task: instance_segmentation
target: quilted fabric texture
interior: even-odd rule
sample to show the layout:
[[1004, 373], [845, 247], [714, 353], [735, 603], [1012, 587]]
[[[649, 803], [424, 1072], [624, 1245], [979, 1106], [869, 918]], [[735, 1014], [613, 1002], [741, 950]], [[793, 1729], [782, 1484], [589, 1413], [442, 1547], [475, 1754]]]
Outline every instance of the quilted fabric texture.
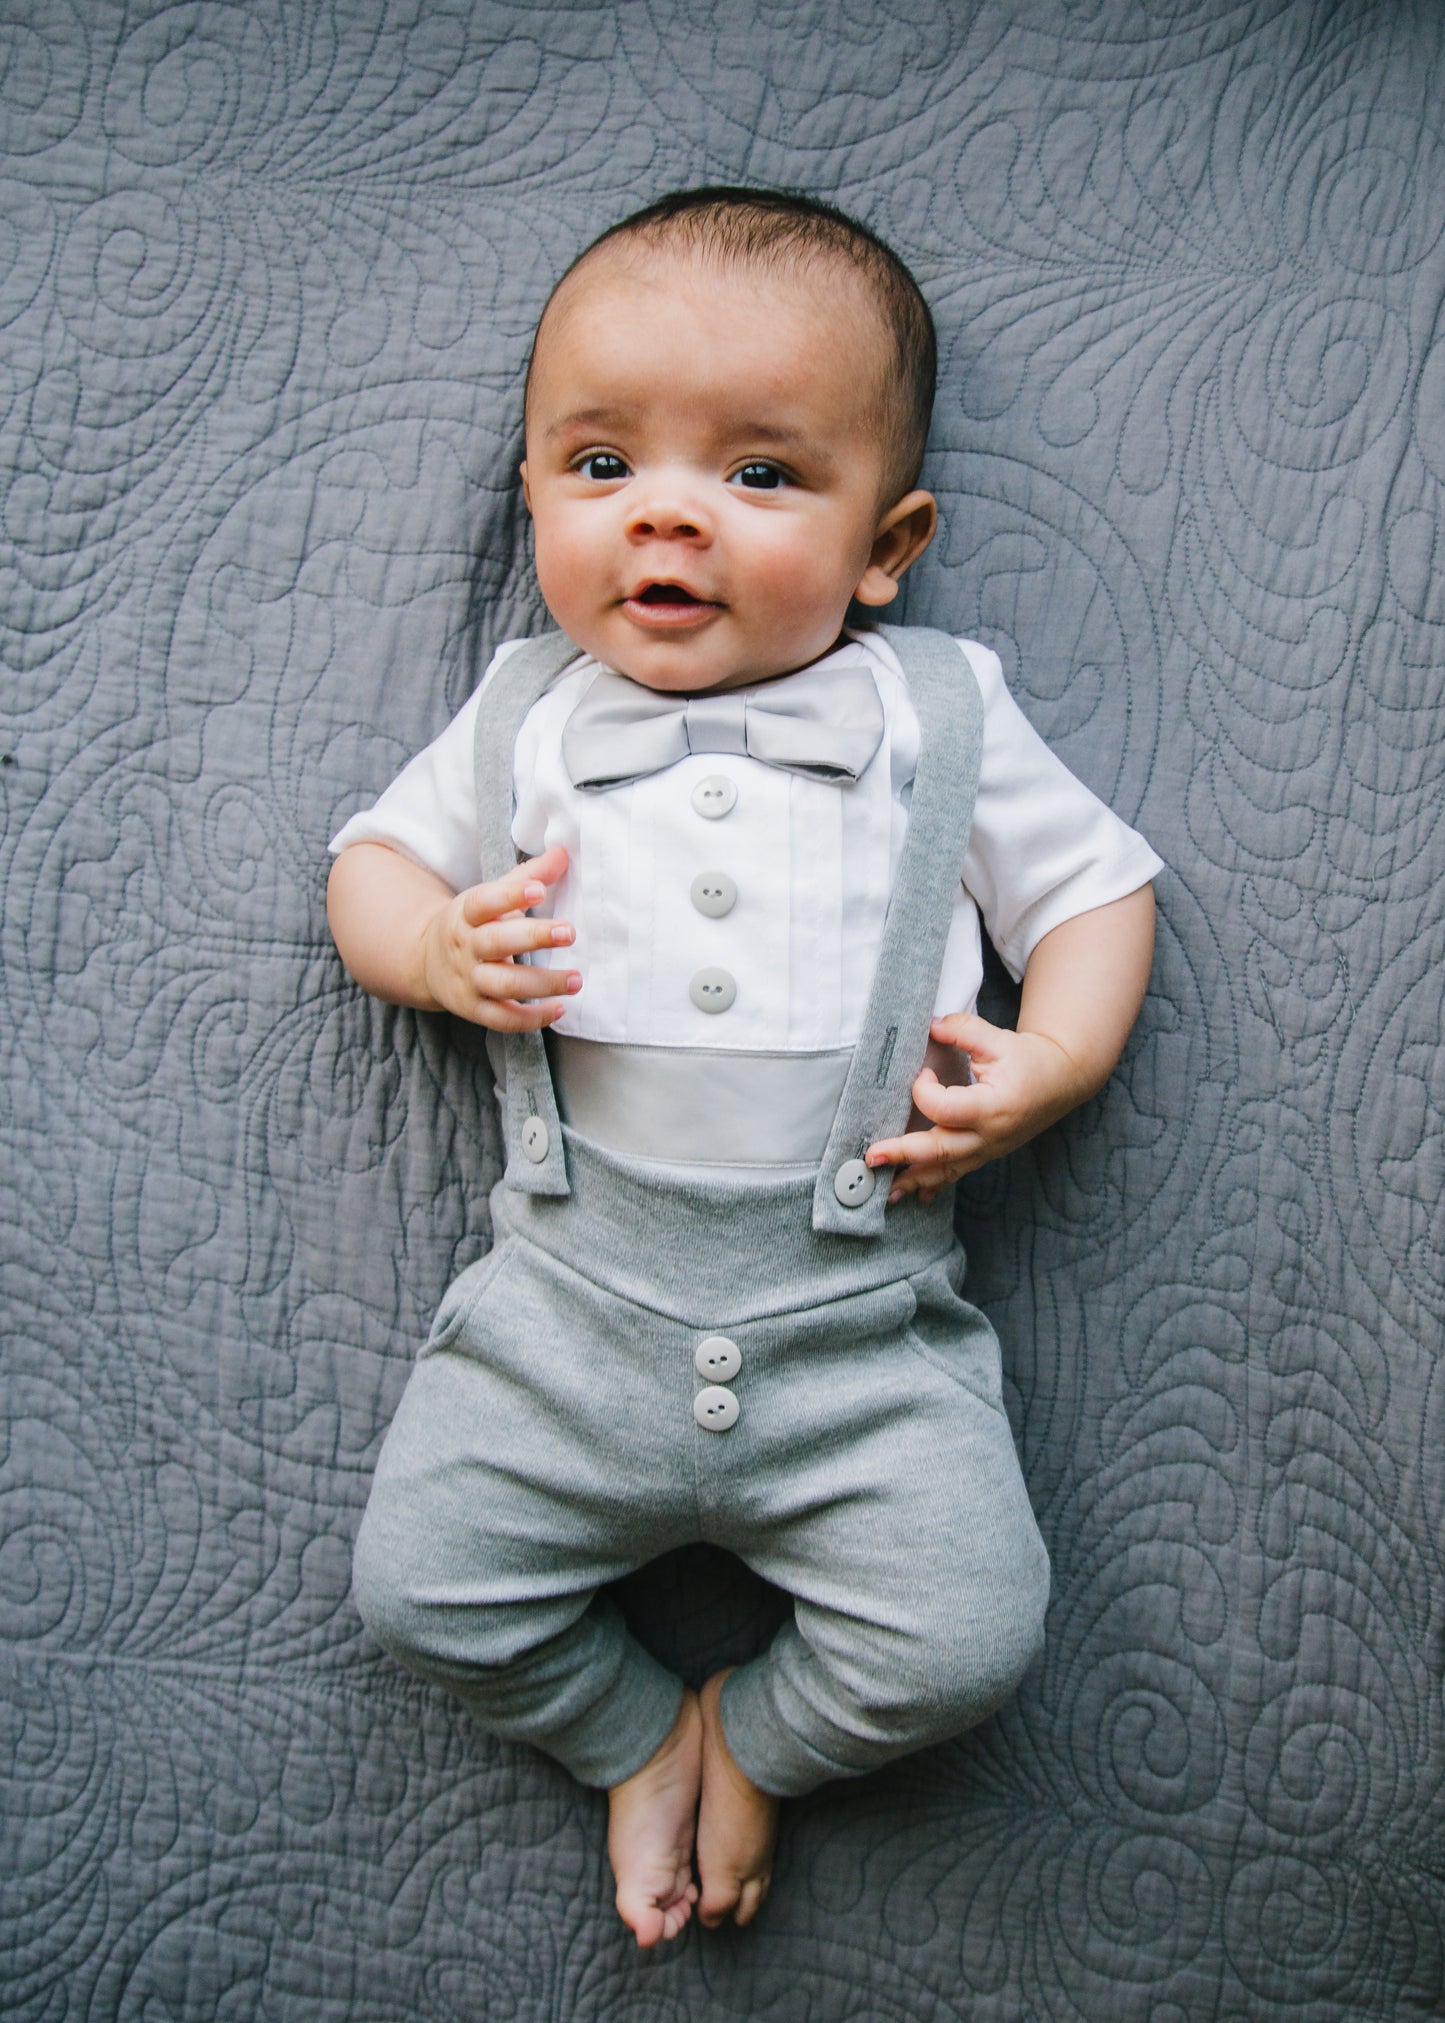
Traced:
[[[1356, 2023], [1445, 2013], [1442, 1643], [1445, 1474], [1440, 677], [1445, 650], [1445, 17], [1433, 0], [556, 0], [0, 1], [4, 991], [5, 1379], [0, 1464], [0, 1610], [5, 1688], [0, 2008], [12, 2020], [790, 2023]], [[1056, 1571], [1048, 1654], [1013, 1706], [959, 1744], [789, 1807], [775, 1894], [752, 1932], [697, 1932], [645, 1967], [610, 1909], [601, 1801], [528, 1752], [491, 1743], [367, 1642], [349, 1602], [349, 1551], [378, 1444], [442, 1285], [484, 1246], [497, 1143], [474, 1035], [370, 1002], [344, 978], [323, 926], [326, 836], [459, 706], [491, 644], [539, 617], [516, 490], [522, 361], [549, 281], [593, 231], [667, 186], [721, 178], [800, 183], [866, 216], [912, 263], [938, 312], [945, 368], [930, 465], [945, 531], [910, 583], [906, 615], [990, 641], [1040, 730], [1169, 860], [1154, 991], [1122, 1069], [1100, 1101], [967, 1190], [973, 1288], [1002, 1334], [1015, 1428]], [[636, 1577], [625, 1597], [644, 1636], [696, 1675], [768, 1634], [778, 1600], [702, 1550]]]

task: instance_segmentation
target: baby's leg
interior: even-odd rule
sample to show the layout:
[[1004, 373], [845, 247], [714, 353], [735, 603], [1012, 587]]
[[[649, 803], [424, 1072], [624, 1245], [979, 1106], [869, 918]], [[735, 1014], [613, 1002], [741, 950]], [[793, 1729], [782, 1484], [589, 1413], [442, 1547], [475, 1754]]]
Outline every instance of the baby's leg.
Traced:
[[[723, 1439], [741, 1441], [731, 1467], [748, 1480], [748, 1518], [714, 1534], [795, 1598], [795, 1614], [763, 1656], [728, 1676], [718, 1698], [718, 1720], [734, 1762], [757, 1788], [786, 1797], [840, 1776], [857, 1775], [974, 1726], [1010, 1695], [1041, 1647], [1049, 1572], [1001, 1403], [996, 1342], [986, 1321], [956, 1295], [941, 1264], [917, 1282], [918, 1308], [872, 1335], [847, 1338], [874, 1301], [867, 1295], [828, 1332], [826, 1312], [796, 1317], [797, 1333], [742, 1344], [738, 1422]], [[700, 1837], [709, 1830], [706, 1772]], [[702, 1904], [712, 1902], [704, 1861]]]
[[633, 1642], [609, 1603], [594, 1601], [578, 1622], [550, 1637], [545, 1631], [555, 1611], [541, 1606], [529, 1632], [523, 1606], [473, 1604], [464, 1633], [427, 1615], [405, 1563], [390, 1555], [380, 1573], [368, 1534], [358, 1541], [356, 1592], [363, 1619], [389, 1652], [416, 1673], [451, 1690], [490, 1734], [531, 1742], [562, 1762], [583, 1782], [609, 1788], [609, 1848], [619, 1914], [645, 1948], [682, 1930], [698, 1894], [693, 1878], [693, 1849], [701, 1780], [702, 1729], [698, 1701]]
[[[353, 1556], [353, 1593], [363, 1620], [381, 1645], [408, 1668], [455, 1693], [486, 1731], [502, 1740], [530, 1742], [552, 1756], [585, 1785], [609, 1790], [641, 1771], [661, 1746], [678, 1718], [683, 1684], [632, 1639], [615, 1604], [594, 1591], [637, 1565], [548, 1545], [545, 1510], [534, 1508], [527, 1523], [489, 1530], [483, 1506], [471, 1502], [484, 1470], [474, 1465], [459, 1472], [462, 1494], [453, 1500], [433, 1470], [392, 1468], [406, 1441], [409, 1391], [382, 1458]], [[439, 1425], [431, 1430], [436, 1445], [446, 1438]]]
[[[572, 1289], [566, 1353], [549, 1353], [550, 1290], [533, 1260], [511, 1269], [504, 1258], [471, 1298], [444, 1304], [438, 1330], [419, 1359], [384, 1447], [356, 1548], [354, 1582], [359, 1611], [380, 1642], [414, 1671], [453, 1690], [490, 1734], [542, 1747], [587, 1784], [609, 1790], [619, 1909], [643, 1945], [681, 1927], [695, 1898], [690, 1865], [700, 1776], [701, 1728], [696, 1699], [633, 1640], [615, 1606], [595, 1590], [691, 1535], [696, 1522], [690, 1480], [667, 1466], [655, 1397], [633, 1394], [627, 1370], [606, 1371], [608, 1326], [631, 1328], [630, 1318], [587, 1312], [587, 1290]], [[679, 1403], [689, 1417], [693, 1382], [688, 1373]]]

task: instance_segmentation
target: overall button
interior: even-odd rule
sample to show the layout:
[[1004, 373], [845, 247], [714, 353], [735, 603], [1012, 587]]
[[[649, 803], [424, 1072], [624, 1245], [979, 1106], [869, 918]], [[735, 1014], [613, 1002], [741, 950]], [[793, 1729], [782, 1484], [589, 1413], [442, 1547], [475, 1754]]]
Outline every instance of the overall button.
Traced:
[[723, 968], [710, 966], [699, 970], [691, 979], [689, 990], [691, 1000], [698, 1009], [709, 1014], [722, 1013], [731, 1007], [736, 997], [736, 984], [731, 974]]
[[695, 1351], [695, 1369], [699, 1375], [714, 1385], [726, 1384], [736, 1376], [741, 1367], [741, 1354], [736, 1344], [728, 1338], [717, 1335], [703, 1339]]
[[834, 1192], [840, 1203], [848, 1207], [859, 1207], [871, 1197], [875, 1186], [875, 1175], [860, 1158], [844, 1162], [835, 1175]]
[[709, 1386], [700, 1391], [694, 1399], [694, 1418], [700, 1428], [714, 1432], [724, 1432], [735, 1424], [739, 1415], [739, 1404], [736, 1395], [730, 1390], [716, 1386]]
[[737, 801], [737, 787], [731, 779], [723, 775], [709, 775], [694, 787], [691, 797], [693, 808], [703, 817], [710, 820], [719, 819], [731, 812]]
[[692, 903], [698, 912], [710, 918], [720, 918], [729, 914], [735, 905], [738, 896], [736, 882], [723, 871], [703, 871], [691, 883], [690, 894]]
[[547, 1157], [550, 1141], [547, 1126], [539, 1116], [534, 1115], [526, 1118], [521, 1131], [521, 1144], [526, 1157], [534, 1163], [542, 1163]]

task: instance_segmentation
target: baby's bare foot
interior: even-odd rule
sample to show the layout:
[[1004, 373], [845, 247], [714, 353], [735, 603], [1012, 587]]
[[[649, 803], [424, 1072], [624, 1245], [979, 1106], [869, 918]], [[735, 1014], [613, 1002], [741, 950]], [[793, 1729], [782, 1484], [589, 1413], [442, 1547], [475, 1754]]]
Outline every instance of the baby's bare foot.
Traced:
[[731, 1910], [739, 1927], [750, 1923], [766, 1896], [771, 1879], [780, 1800], [752, 1783], [736, 1762], [727, 1746], [719, 1711], [720, 1688], [728, 1674], [725, 1669], [706, 1681], [700, 1696], [702, 1727], [702, 1798], [697, 1830], [697, 1845], [701, 1890], [698, 1913], [703, 1924], [714, 1928]]
[[637, 1773], [610, 1790], [608, 1849], [616, 1881], [616, 1909], [644, 1949], [676, 1936], [686, 1924], [698, 1895], [692, 1865], [701, 1776], [702, 1725], [697, 1696], [688, 1689], [672, 1729], [649, 1761]]

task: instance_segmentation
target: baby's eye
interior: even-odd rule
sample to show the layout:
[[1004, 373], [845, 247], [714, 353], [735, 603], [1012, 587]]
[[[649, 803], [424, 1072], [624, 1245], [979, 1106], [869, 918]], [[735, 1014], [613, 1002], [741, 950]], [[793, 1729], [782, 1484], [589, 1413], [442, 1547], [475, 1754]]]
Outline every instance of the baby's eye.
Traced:
[[581, 460], [577, 467], [580, 473], [585, 477], [599, 483], [613, 482], [628, 475], [628, 468], [620, 457], [611, 452], [596, 452], [588, 455]]
[[764, 490], [780, 488], [785, 482], [783, 471], [771, 463], [760, 460], [747, 463], [734, 474], [735, 481], [746, 488]]

